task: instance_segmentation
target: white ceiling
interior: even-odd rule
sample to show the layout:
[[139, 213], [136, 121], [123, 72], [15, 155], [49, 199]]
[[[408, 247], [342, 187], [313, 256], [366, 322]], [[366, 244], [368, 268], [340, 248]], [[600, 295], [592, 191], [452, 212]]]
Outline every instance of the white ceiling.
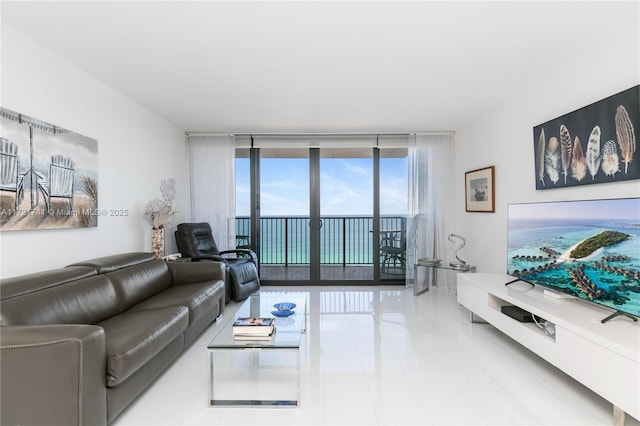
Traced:
[[621, 41], [638, 46], [638, 0], [622, 2], [539, 2], [426, 1], [402, 2], [263, 2], [165, 1], [122, 2], [69, 1], [21, 2], [1, 1], [2, 21], [30, 37], [186, 131], [265, 132], [361, 132], [454, 130], [532, 85], [541, 84], [561, 72], [565, 61], [583, 61], [590, 67], [590, 59], [609, 44]]

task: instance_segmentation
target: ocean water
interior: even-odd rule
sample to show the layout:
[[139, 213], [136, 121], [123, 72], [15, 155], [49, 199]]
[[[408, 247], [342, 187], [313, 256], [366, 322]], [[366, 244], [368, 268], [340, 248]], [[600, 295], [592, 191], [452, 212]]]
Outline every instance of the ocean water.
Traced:
[[[374, 258], [373, 218], [364, 216], [323, 216], [320, 232], [320, 263], [324, 265], [336, 264], [363, 265], [372, 265]], [[261, 236], [260, 253], [261, 262], [267, 264], [308, 264], [310, 260], [310, 217], [263, 217], [260, 221]], [[380, 230], [394, 230], [397, 240], [395, 244], [399, 246], [403, 244], [406, 226], [406, 218], [399, 215], [380, 217]], [[248, 218], [240, 217], [236, 219], [236, 235], [248, 235], [249, 226]]]
[[[523, 220], [519, 221], [510, 220], [508, 236], [507, 273], [512, 274], [517, 270], [535, 268], [553, 262], [540, 248], [547, 247], [559, 253], [565, 253], [581, 241], [607, 230], [622, 232], [630, 236], [627, 240], [611, 246], [600, 248], [587, 257], [579, 259], [571, 259], [566, 261], [556, 260], [560, 265], [555, 269], [544, 270], [524, 279], [562, 292], [618, 310], [640, 316], [640, 281], [633, 276], [640, 273], [640, 222], [627, 220], [577, 220], [555, 219], [542, 221]], [[576, 286], [572, 282], [568, 267], [575, 269], [582, 266], [585, 274], [599, 289], [605, 290], [604, 296], [592, 300]], [[597, 266], [596, 262], [618, 269], [629, 272], [629, 276], [609, 271]], [[542, 260], [535, 260], [514, 259], [514, 256], [544, 256]], [[603, 261], [604, 256], [622, 256], [626, 259]]]

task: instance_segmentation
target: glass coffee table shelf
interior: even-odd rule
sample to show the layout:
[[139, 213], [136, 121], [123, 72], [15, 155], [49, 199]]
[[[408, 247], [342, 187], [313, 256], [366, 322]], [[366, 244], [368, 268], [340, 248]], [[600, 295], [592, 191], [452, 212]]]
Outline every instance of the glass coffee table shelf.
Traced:
[[[455, 271], [461, 273], [467, 273], [476, 272], [476, 267], [469, 264], [461, 264], [454, 262], [436, 261], [431, 262], [419, 262], [414, 265], [414, 295], [418, 295], [428, 291], [431, 285], [435, 282], [437, 275], [437, 270], [446, 270]], [[419, 268], [426, 268], [425, 278], [421, 280], [419, 278]]]
[[[306, 332], [306, 295], [299, 293], [275, 292], [277, 293], [259, 292], [250, 296], [224, 326], [215, 338], [208, 344], [209, 362], [210, 406], [253, 406], [294, 407], [299, 405], [300, 397], [300, 347], [302, 334]], [[262, 341], [236, 340], [232, 331], [233, 322], [240, 317], [275, 317], [276, 332], [270, 340]], [[277, 309], [272, 305], [284, 302], [295, 302], [294, 314], [286, 317], [277, 317], [271, 313]]]

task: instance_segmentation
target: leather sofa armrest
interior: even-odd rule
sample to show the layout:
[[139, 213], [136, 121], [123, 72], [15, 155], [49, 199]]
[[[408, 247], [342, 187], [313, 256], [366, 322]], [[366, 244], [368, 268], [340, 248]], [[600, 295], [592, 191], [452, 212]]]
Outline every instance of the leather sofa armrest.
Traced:
[[251, 249], [234, 249], [232, 250], [227, 250], [219, 252], [221, 255], [228, 254], [234, 254], [238, 258], [243, 258], [248, 259], [258, 267], [258, 258], [256, 253]]
[[213, 261], [205, 261], [203, 262], [167, 262], [170, 271], [173, 279], [173, 285], [180, 285], [219, 280], [225, 282], [225, 265], [223, 262]]
[[197, 261], [217, 261], [224, 262], [225, 260], [224, 256], [218, 255], [205, 255], [203, 256], [193, 256], [186, 259], [189, 259], [194, 262]]
[[106, 359], [104, 330], [99, 326], [77, 324], [67, 325], [6, 326], [0, 327], [0, 386], [2, 390], [0, 424], [97, 425], [107, 425], [106, 390]]

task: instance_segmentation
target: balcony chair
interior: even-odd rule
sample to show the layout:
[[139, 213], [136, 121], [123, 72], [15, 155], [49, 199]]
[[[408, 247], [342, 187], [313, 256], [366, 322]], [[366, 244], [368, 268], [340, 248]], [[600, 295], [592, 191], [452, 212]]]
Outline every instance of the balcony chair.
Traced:
[[18, 156], [18, 145], [2, 137], [0, 140], [0, 190], [15, 192], [14, 208], [17, 210], [24, 196], [24, 189], [23, 185], [25, 176], [27, 172], [20, 173], [20, 160]]
[[404, 275], [406, 272], [406, 238], [404, 232], [400, 231], [381, 231], [381, 244], [380, 248], [381, 258], [381, 273], [392, 275], [399, 274]]
[[[217, 246], [208, 223], [182, 223], [178, 225], [175, 234], [178, 250], [184, 258], [189, 258], [193, 261], [212, 260], [224, 262], [226, 266], [226, 277], [225, 282], [226, 290], [226, 303], [231, 300], [240, 301], [245, 299], [260, 288], [260, 283], [258, 273], [258, 259], [255, 253], [249, 249], [239, 249], [220, 251]], [[227, 255], [236, 255], [231, 258]]]
[[[36, 184], [39, 191], [42, 192], [45, 203], [45, 215], [51, 210], [51, 198], [65, 198], [69, 200], [69, 211], [73, 210], [73, 200], [75, 164], [72, 158], [61, 155], [52, 155], [51, 160], [49, 174], [48, 178], [41, 173], [35, 171], [36, 177]], [[38, 203], [38, 193], [37, 193], [36, 204]]]

